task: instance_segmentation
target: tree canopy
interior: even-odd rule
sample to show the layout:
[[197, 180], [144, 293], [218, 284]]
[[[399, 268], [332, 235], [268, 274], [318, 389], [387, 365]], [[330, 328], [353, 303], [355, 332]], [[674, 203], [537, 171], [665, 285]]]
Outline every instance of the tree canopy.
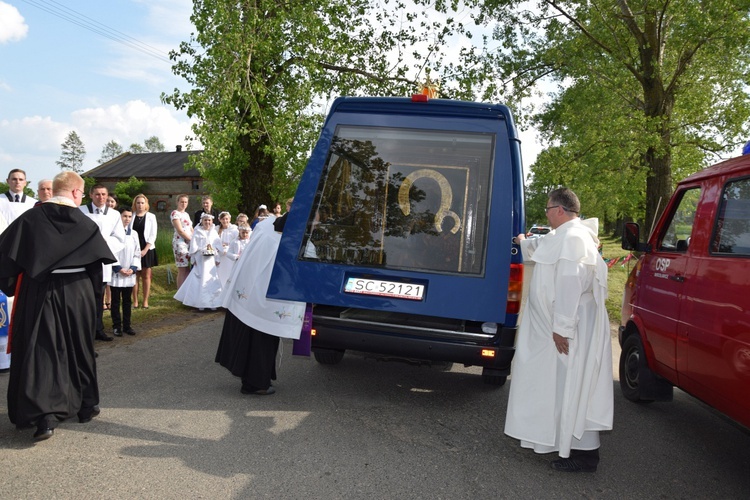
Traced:
[[[482, 14], [477, 22], [493, 27], [493, 36], [482, 45], [465, 52], [461, 64], [453, 68], [455, 76], [473, 82], [482, 99], [506, 98], [539, 128], [547, 148], [533, 167], [532, 198], [564, 183], [577, 191], [587, 212], [601, 214], [610, 221], [628, 214], [651, 223], [665, 205], [675, 182], [736, 149], [746, 138], [750, 104], [747, 93], [750, 46], [750, 1], [742, 0], [678, 2], [667, 0], [605, 0], [585, 1], [563, 0], [479, 0]], [[542, 205], [528, 212], [543, 220]]]
[[[162, 99], [198, 119], [192, 130], [204, 147], [204, 153], [191, 159], [190, 167], [197, 167], [207, 179], [217, 205], [231, 207], [250, 213], [260, 204], [280, 200], [292, 195], [322, 122], [321, 105], [335, 95], [408, 95], [417, 90], [415, 80], [424, 78], [423, 68], [427, 62], [438, 64], [446, 26], [454, 21], [428, 23], [425, 13], [415, 9], [407, 10], [401, 1], [335, 0], [283, 3], [267, 0], [232, 2], [224, 0], [195, 0], [192, 18], [196, 33], [169, 56], [175, 61], [173, 71], [191, 86], [190, 90], [162, 94]], [[412, 49], [421, 43], [425, 52]]]
[[[513, 107], [520, 126], [536, 125], [546, 147], [534, 166], [529, 188], [529, 217], [543, 219], [544, 196], [552, 188], [567, 184], [580, 195], [585, 212], [611, 222], [625, 216], [652, 221], [663, 207], [676, 181], [729, 153], [746, 138], [750, 104], [747, 93], [750, 38], [750, 0], [721, 0], [686, 2], [663, 0], [445, 0], [319, 1], [279, 4], [270, 0], [231, 2], [224, 0], [195, 0], [192, 18], [196, 33], [171, 54], [174, 74], [183, 77], [191, 89], [162, 94], [162, 99], [197, 119], [192, 131], [204, 146], [204, 153], [190, 160], [205, 176], [218, 205], [250, 212], [259, 204], [283, 199], [292, 194], [322, 122], [323, 103], [335, 95], [409, 95], [430, 68], [440, 83], [440, 97], [503, 102]], [[446, 47], [449, 37], [459, 37], [459, 47]]]

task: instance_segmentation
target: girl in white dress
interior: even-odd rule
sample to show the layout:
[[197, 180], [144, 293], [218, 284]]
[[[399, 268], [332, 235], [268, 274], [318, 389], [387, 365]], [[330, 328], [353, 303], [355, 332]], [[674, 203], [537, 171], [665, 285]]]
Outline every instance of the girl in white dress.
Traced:
[[201, 217], [201, 224], [196, 228], [189, 245], [189, 252], [193, 267], [187, 278], [177, 292], [174, 297], [185, 305], [203, 310], [207, 308], [214, 310], [221, 305], [221, 296], [222, 286], [218, 273], [218, 267], [220, 259], [221, 240], [214, 228], [212, 215], [204, 213]]
[[222, 270], [226, 273], [227, 279], [222, 282], [222, 286], [226, 286], [230, 279], [232, 270], [235, 264], [240, 257], [248, 242], [252, 231], [248, 225], [243, 225], [238, 227], [239, 235], [230, 245], [228, 249], [224, 260], [222, 266], [226, 266]]
[[[220, 254], [220, 259], [223, 263], [227, 261], [226, 256], [230, 246], [238, 237], [238, 230], [237, 226], [231, 223], [231, 216], [229, 212], [224, 211], [219, 214], [219, 224], [216, 229], [222, 244], [219, 248]], [[219, 267], [218, 271], [220, 280], [223, 285], [231, 275], [231, 265], [225, 265]]]

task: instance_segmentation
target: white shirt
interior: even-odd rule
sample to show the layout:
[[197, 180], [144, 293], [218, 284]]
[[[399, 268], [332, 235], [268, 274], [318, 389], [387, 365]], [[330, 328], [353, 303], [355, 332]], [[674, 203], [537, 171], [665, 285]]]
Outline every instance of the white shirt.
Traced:
[[[102, 207], [97, 207], [90, 203], [79, 207], [82, 212], [97, 224], [113, 255], [117, 255], [124, 246], [126, 234], [119, 213], [115, 210], [110, 209], [106, 205]], [[112, 272], [112, 264], [103, 264], [103, 282], [107, 283], [111, 280]]]
[[[116, 256], [118, 259], [118, 264], [121, 268], [128, 269], [136, 266], [136, 270], [140, 271], [141, 267], [140, 246], [137, 233], [133, 232], [130, 234], [126, 234], [126, 242], [122, 249]], [[115, 287], [133, 287], [136, 282], [136, 273], [129, 276], [122, 275], [118, 272], [113, 272], [110, 286]]]
[[0, 195], [0, 214], [8, 224], [12, 223], [16, 218], [26, 211], [34, 207], [37, 202], [35, 198], [26, 195], [22, 193], [18, 194], [19, 201], [15, 202], [16, 193], [11, 193], [10, 191]]

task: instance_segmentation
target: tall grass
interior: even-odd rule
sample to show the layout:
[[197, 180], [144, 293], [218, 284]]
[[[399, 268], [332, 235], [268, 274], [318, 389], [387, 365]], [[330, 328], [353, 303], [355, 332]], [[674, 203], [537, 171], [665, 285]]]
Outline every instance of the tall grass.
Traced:
[[606, 304], [609, 317], [611, 322], [619, 323], [620, 321], [623, 292], [625, 284], [630, 273], [636, 262], [635, 258], [631, 259], [628, 263], [622, 264], [622, 262], [630, 252], [621, 248], [621, 241], [620, 237], [610, 237], [601, 237], [602, 247], [602, 256], [606, 259], [612, 259], [619, 258], [619, 261], [609, 268], [608, 277], [608, 298]]
[[155, 244], [155, 248], [159, 264], [174, 264], [174, 255], [172, 247], [172, 242], [174, 231], [172, 228], [164, 228], [160, 227], [157, 233], [157, 236]]

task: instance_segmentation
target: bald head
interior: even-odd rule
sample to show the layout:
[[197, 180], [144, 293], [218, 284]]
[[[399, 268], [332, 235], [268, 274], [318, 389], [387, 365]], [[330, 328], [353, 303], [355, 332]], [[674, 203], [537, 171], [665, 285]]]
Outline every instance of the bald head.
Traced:
[[67, 198], [75, 202], [76, 206], [80, 206], [83, 197], [84, 181], [82, 177], [75, 172], [71, 171], [64, 171], [55, 176], [53, 180], [53, 192], [54, 196], [59, 196]]

